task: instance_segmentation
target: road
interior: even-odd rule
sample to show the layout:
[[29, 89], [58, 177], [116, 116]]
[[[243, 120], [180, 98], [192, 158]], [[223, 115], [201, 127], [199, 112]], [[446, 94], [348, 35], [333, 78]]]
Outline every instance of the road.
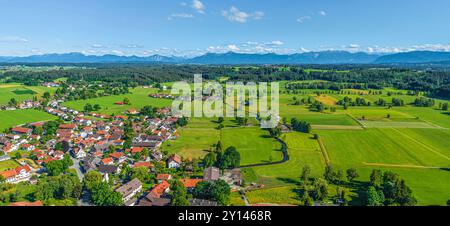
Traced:
[[84, 175], [81, 169], [79, 162], [79, 160], [74, 158], [71, 155], [71, 158], [74, 164], [68, 168], [73, 169], [76, 171], [77, 175], [80, 180], [81, 183], [82, 179], [83, 181]]

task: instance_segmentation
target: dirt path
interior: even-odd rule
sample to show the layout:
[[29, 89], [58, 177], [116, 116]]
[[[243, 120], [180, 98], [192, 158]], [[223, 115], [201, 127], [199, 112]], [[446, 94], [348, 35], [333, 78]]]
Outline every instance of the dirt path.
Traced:
[[364, 165], [369, 166], [377, 166], [386, 167], [403, 168], [408, 168], [425, 169], [450, 169], [450, 168], [441, 167], [429, 166], [412, 165], [408, 165], [392, 164], [374, 163], [363, 163]]

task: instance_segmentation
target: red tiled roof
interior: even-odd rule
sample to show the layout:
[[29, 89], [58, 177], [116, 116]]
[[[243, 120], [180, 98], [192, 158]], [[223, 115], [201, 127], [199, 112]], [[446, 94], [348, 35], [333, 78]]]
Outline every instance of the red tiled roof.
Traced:
[[43, 203], [40, 201], [36, 201], [34, 202], [14, 202], [9, 204], [9, 206], [43, 206]]
[[141, 167], [152, 168], [153, 166], [153, 164], [149, 162], [136, 162], [135, 164], [134, 162], [133, 168], [137, 168]]
[[163, 181], [163, 182], [155, 186], [151, 191], [152, 192], [150, 192], [153, 197], [157, 197], [158, 198], [162, 196], [160, 195], [163, 195], [166, 189], [170, 187], [170, 185], [167, 181]]
[[12, 132], [23, 133], [28, 133], [32, 131], [33, 130], [29, 128], [19, 127], [14, 127], [16, 128], [12, 128], [11, 132], [12, 130]]
[[143, 148], [141, 147], [133, 147], [131, 150], [131, 152], [132, 154], [139, 153], [143, 151]]
[[59, 127], [59, 129], [75, 129], [77, 126], [74, 124], [61, 124]]
[[118, 159], [119, 159], [124, 156], [124, 153], [120, 152], [115, 152], [111, 154], [110, 153], [110, 157], [112, 157]]
[[172, 176], [169, 174], [158, 174], [156, 179], [159, 180], [170, 180], [168, 179]]
[[203, 179], [183, 179], [181, 180], [180, 180], [186, 188], [191, 188], [196, 187], [196, 186], [198, 183], [203, 181]]
[[103, 160], [102, 158], [102, 162], [105, 166], [106, 165], [110, 163], [114, 161], [113, 160], [112, 158], [104, 158]]
[[181, 158], [179, 155], [175, 154], [171, 156], [168, 160], [168, 162], [174, 161], [178, 163], [182, 163]]

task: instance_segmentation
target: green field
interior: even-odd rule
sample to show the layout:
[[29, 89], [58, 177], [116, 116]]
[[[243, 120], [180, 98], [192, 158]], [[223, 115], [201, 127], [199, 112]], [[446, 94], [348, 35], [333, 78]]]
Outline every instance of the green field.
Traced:
[[222, 145], [226, 148], [232, 146], [236, 147], [239, 152], [241, 156], [241, 165], [246, 165], [262, 163], [274, 162], [282, 160], [281, 144], [279, 143], [269, 136], [269, 133], [257, 127], [252, 127], [250, 128], [226, 128], [221, 131], [221, 139]]
[[[127, 94], [110, 96], [91, 99], [85, 100], [81, 100], [65, 102], [63, 105], [70, 108], [77, 110], [82, 111], [84, 107], [87, 103], [93, 104], [98, 104], [101, 106], [101, 110], [95, 113], [110, 114], [119, 114], [124, 112], [129, 109], [134, 108], [138, 110], [147, 105], [155, 107], [160, 107], [171, 106], [172, 101], [167, 99], [158, 99], [149, 97], [149, 94], [154, 93], [158, 90], [155, 89], [135, 88], [130, 90], [131, 93]], [[129, 98], [131, 105], [115, 105], [114, 103], [118, 102], [122, 102], [125, 98]]]
[[28, 109], [26, 110], [3, 111], [0, 111], [0, 132], [3, 132], [4, 130], [14, 126], [33, 122], [45, 121], [52, 120], [56, 119], [56, 117], [46, 113], [45, 112], [32, 109]]
[[51, 88], [40, 86], [25, 86], [20, 84], [10, 83], [12, 84], [7, 83], [9, 84], [0, 84], [0, 105], [2, 105], [6, 104], [13, 98], [14, 98], [19, 102], [26, 100], [30, 100], [35, 96], [39, 97], [43, 95], [44, 92], [50, 92], [51, 94], [55, 92], [56, 88]]
[[4, 161], [0, 162], [0, 172], [11, 169], [13, 169], [19, 166], [19, 165], [16, 161], [12, 160], [6, 160], [8, 161]]

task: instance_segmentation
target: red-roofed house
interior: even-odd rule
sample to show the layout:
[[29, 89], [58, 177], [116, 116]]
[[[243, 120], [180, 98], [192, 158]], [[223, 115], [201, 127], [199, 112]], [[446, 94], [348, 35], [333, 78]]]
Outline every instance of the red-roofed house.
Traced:
[[30, 167], [27, 165], [25, 166], [20, 166], [14, 169], [8, 170], [1, 172], [0, 171], [0, 175], [4, 177], [5, 178], [5, 182], [10, 183], [16, 183], [28, 180], [31, 176], [30, 170], [31, 171]]
[[167, 181], [163, 181], [163, 182], [155, 186], [150, 192], [151, 196], [156, 197], [154, 198], [159, 198], [166, 193], [168, 193], [170, 190], [170, 185]]
[[203, 181], [203, 179], [184, 179], [180, 180], [183, 184], [188, 190], [193, 190], [191, 189], [195, 188], [198, 183]]
[[151, 163], [149, 162], [136, 162], [135, 164], [134, 162], [133, 168], [137, 168], [142, 167], [151, 168], [155, 166]]
[[167, 167], [170, 168], [179, 168], [182, 162], [181, 157], [179, 155], [175, 154], [170, 157], [169, 158], [167, 161]]
[[156, 179], [157, 179], [159, 183], [163, 182], [164, 181], [169, 180], [173, 177], [169, 174], [158, 174]]
[[110, 153], [110, 157], [112, 157], [115, 161], [119, 163], [119, 164], [125, 161], [126, 161], [126, 157], [124, 153], [120, 152], [115, 152], [111, 154]]
[[12, 128], [11, 131], [13, 134], [22, 135], [31, 135], [31, 134], [33, 130], [29, 128], [19, 127], [14, 127], [16, 128]]
[[102, 159], [102, 164], [105, 165], [113, 165], [114, 161], [113, 162], [113, 158], [109, 157], [110, 158], [106, 158]]

